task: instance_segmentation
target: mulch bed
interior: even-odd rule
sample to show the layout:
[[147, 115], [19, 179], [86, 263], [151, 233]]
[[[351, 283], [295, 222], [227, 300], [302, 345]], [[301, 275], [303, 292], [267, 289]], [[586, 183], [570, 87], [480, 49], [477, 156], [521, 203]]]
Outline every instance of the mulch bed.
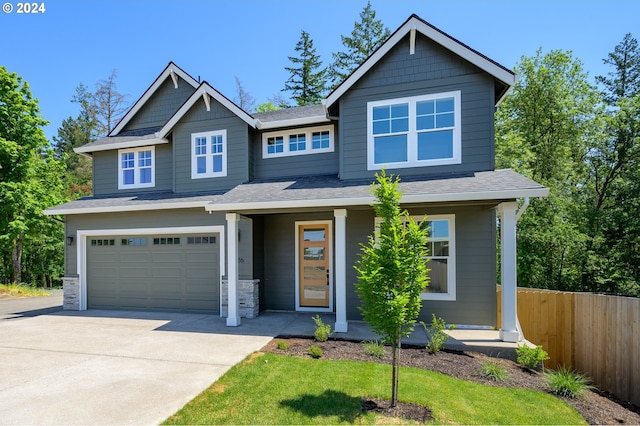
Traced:
[[[461, 379], [493, 386], [516, 388], [524, 388], [548, 392], [543, 375], [541, 372], [524, 370], [517, 364], [509, 360], [489, 357], [483, 354], [472, 352], [443, 351], [431, 356], [424, 348], [407, 347], [401, 350], [400, 363], [404, 366], [431, 370]], [[391, 363], [390, 349], [383, 358], [377, 358], [366, 354], [362, 343], [337, 340], [330, 340], [326, 342], [316, 342], [312, 339], [296, 338], [277, 338], [268, 343], [262, 350], [285, 355], [310, 358], [307, 351], [310, 346], [317, 345], [324, 351], [322, 359], [367, 361], [372, 362]], [[628, 403], [622, 402], [603, 392], [595, 390], [587, 392], [584, 398], [580, 399], [561, 398], [576, 409], [586, 420], [589, 424], [598, 425], [623, 424], [640, 425], [640, 409]], [[400, 417], [423, 422], [431, 418], [431, 413], [428, 408], [410, 404], [399, 404], [391, 409], [387, 400], [363, 400], [363, 410], [375, 411], [388, 416]], [[481, 365], [491, 358], [505, 367], [509, 374], [509, 379], [505, 382], [494, 382], [481, 375]], [[288, 349], [284, 351], [277, 348], [277, 341], [285, 340], [288, 344]]]

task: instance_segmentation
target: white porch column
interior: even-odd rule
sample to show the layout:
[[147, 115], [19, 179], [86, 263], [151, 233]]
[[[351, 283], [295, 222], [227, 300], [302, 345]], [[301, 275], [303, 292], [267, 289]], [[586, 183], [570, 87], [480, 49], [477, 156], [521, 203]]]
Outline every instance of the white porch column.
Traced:
[[346, 314], [346, 225], [347, 209], [334, 209], [335, 225], [335, 281], [336, 303], [336, 322], [334, 327], [336, 332], [342, 332], [346, 333], [348, 330], [348, 326]]
[[502, 293], [501, 297], [502, 307], [502, 318], [500, 330], [500, 339], [506, 342], [519, 342], [519, 333], [517, 329], [517, 268], [516, 245], [516, 231], [517, 223], [516, 218], [517, 202], [505, 202], [498, 205], [498, 211], [500, 215], [501, 225], [501, 275]]
[[226, 322], [226, 326], [236, 326], [240, 325], [238, 289], [238, 233], [239, 215], [236, 213], [226, 213], [227, 229], [227, 241], [228, 263], [227, 273], [228, 283], [228, 314]]

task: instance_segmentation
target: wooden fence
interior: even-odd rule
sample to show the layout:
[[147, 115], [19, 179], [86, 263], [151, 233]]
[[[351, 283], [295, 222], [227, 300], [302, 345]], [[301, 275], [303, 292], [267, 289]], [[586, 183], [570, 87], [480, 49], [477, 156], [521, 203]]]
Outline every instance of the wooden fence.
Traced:
[[[573, 293], [523, 288], [518, 288], [518, 316], [525, 338], [536, 345], [542, 345], [551, 358], [545, 362], [545, 367], [553, 369], [562, 365], [579, 371], [589, 377], [598, 388], [612, 393], [622, 399], [640, 406], [640, 298], [601, 295], [586, 293]], [[498, 326], [500, 323], [501, 305], [500, 288], [498, 285]]]

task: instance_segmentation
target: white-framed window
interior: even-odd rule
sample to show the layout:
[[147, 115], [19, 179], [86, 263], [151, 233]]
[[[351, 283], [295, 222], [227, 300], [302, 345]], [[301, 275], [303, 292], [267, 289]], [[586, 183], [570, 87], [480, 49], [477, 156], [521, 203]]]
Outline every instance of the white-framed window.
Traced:
[[132, 149], [122, 149], [118, 151], [118, 189], [127, 189], [155, 187], [155, 147], [147, 147]]
[[384, 168], [402, 168], [454, 164], [461, 163], [461, 115], [460, 111], [461, 91], [449, 92], [370, 102], [367, 103], [367, 148], [368, 170], [376, 170]]
[[192, 171], [191, 175], [192, 179], [215, 177], [222, 177], [227, 175], [227, 147], [226, 140], [227, 133], [225, 129], [213, 131], [196, 133], [191, 134], [192, 148], [192, 158], [191, 163], [192, 167]]
[[[424, 290], [421, 295], [423, 300], [431, 300], [452, 301], [456, 301], [456, 268], [455, 225], [455, 215], [452, 214], [448, 215], [429, 215], [422, 225], [428, 228], [428, 256], [425, 257], [426, 264], [429, 269], [430, 284]], [[375, 221], [375, 228], [378, 232], [382, 219], [376, 216]], [[412, 216], [415, 221], [419, 222], [423, 220], [425, 216]]]
[[333, 126], [322, 126], [320, 127], [314, 127], [264, 133], [262, 137], [262, 146], [263, 158], [269, 158], [330, 152], [334, 152], [334, 135]]

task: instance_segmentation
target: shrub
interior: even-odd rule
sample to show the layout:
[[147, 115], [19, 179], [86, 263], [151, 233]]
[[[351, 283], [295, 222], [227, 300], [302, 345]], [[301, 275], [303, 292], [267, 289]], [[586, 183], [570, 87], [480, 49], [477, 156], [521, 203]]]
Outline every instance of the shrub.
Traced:
[[318, 314], [313, 319], [316, 325], [315, 329], [314, 334], [316, 341], [320, 342], [324, 342], [328, 340], [328, 339], [331, 334], [331, 326], [328, 324], [324, 324], [322, 320]]
[[543, 361], [549, 359], [547, 352], [543, 350], [542, 346], [536, 346], [534, 349], [526, 345], [516, 347], [517, 363], [526, 368], [532, 370], [537, 368], [542, 365]]
[[323, 350], [319, 347], [315, 345], [312, 345], [308, 350], [308, 354], [312, 357], [316, 359], [320, 358], [323, 354]]
[[504, 382], [509, 378], [509, 374], [504, 366], [494, 360], [486, 360], [481, 366], [481, 372], [482, 376], [490, 380], [498, 382]]
[[370, 356], [381, 358], [386, 354], [386, 350], [383, 344], [378, 341], [372, 341], [368, 341], [364, 342], [365, 352]]
[[589, 379], [585, 376], [561, 366], [558, 370], [546, 373], [547, 384], [551, 392], [557, 395], [570, 398], [578, 398], [583, 396], [584, 392], [593, 388], [589, 384]]
[[428, 326], [423, 322], [419, 322], [424, 328], [429, 337], [429, 341], [426, 346], [426, 349], [430, 352], [428, 353], [434, 354], [440, 351], [444, 348], [444, 345], [448, 338], [448, 335], [443, 331], [446, 329], [451, 329], [456, 328], [452, 325], [447, 327], [444, 319], [435, 317], [435, 314], [432, 314], [432, 321], [430, 326]]
[[285, 351], [287, 350], [289, 346], [287, 342], [282, 340], [277, 342], [277, 348], [280, 350]]

